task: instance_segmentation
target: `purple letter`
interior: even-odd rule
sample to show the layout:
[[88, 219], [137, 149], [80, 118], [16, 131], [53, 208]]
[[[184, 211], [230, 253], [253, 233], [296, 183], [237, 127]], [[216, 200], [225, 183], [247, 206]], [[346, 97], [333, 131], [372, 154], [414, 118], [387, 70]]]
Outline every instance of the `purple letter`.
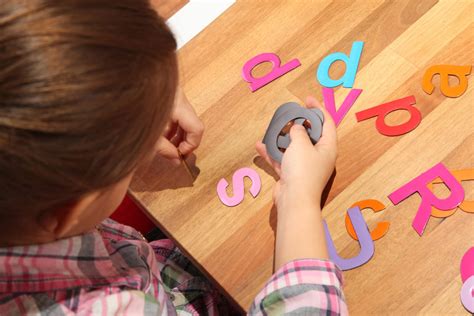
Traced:
[[326, 222], [324, 220], [323, 222], [325, 230], [326, 241], [330, 258], [341, 270], [349, 270], [367, 263], [372, 257], [374, 253], [374, 243], [372, 239], [368, 228], [359, 208], [355, 207], [349, 209], [347, 212], [350, 218], [357, 236], [361, 249], [359, 254], [352, 258], [346, 259], [342, 258], [338, 255], [328, 229]]

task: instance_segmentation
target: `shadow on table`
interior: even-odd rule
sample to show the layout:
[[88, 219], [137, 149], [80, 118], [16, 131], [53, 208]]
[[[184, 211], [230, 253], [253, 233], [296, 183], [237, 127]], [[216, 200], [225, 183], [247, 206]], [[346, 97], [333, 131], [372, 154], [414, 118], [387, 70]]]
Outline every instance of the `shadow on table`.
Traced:
[[275, 182], [279, 180], [279, 178], [278, 174], [274, 171], [273, 167], [266, 162], [264, 158], [260, 156], [256, 156], [253, 160], [253, 163], [260, 169], [266, 173], [270, 176], [274, 178]]
[[161, 191], [171, 189], [176, 189], [188, 187], [192, 187], [199, 176], [200, 170], [196, 165], [196, 156], [193, 153], [186, 158], [187, 165], [194, 176], [194, 179], [189, 173], [183, 163], [178, 166], [173, 165], [169, 160], [160, 156], [157, 156], [149, 162], [138, 168], [131, 186], [132, 190], [136, 192], [140, 192]]

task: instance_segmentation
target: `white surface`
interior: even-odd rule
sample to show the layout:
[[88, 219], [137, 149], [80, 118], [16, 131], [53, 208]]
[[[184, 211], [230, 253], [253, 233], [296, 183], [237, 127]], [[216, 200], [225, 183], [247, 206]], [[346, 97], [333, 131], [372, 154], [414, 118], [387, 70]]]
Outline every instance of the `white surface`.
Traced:
[[190, 0], [187, 4], [171, 17], [167, 20], [167, 24], [173, 32], [177, 40], [178, 50], [203, 30], [234, 3], [235, 3], [235, 0]]

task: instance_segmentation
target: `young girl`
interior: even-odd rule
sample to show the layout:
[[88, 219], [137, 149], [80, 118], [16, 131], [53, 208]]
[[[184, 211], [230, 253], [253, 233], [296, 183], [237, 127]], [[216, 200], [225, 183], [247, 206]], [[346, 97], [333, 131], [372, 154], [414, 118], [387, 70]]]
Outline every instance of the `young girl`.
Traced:
[[[35, 314], [71, 314], [186, 315], [226, 313], [218, 294], [203, 277], [191, 275], [189, 262], [169, 240], [148, 242], [135, 230], [107, 219], [123, 198], [136, 168], [158, 153], [179, 163], [178, 149], [186, 156], [199, 146], [203, 130], [202, 124], [182, 93], [177, 90], [178, 76], [174, 37], [146, 0], [1, 0], [0, 5], [0, 315]], [[347, 314], [341, 286], [342, 272], [328, 259], [321, 217], [321, 193], [334, 168], [336, 156], [336, 129], [329, 115], [324, 111], [326, 120], [321, 141], [313, 147], [303, 127], [295, 126], [290, 130], [292, 143], [286, 152], [281, 166], [271, 161], [261, 143], [257, 144], [257, 151], [274, 166], [281, 178], [275, 187], [274, 199], [278, 212], [275, 272], [250, 307], [249, 314]], [[171, 143], [177, 129], [183, 131], [185, 136]], [[307, 107], [317, 106], [314, 98], [308, 98]]]

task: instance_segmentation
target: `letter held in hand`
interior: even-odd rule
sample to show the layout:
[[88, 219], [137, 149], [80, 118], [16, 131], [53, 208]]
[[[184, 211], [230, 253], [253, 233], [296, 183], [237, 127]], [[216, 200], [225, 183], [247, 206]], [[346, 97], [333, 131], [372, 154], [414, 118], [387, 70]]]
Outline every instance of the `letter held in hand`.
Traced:
[[315, 144], [321, 137], [324, 118], [322, 111], [316, 108], [305, 108], [294, 102], [289, 102], [280, 106], [276, 111], [271, 121], [263, 139], [263, 142], [266, 146], [267, 151], [271, 158], [280, 163], [281, 163], [283, 156], [283, 152], [287, 149], [291, 142], [289, 133], [284, 133], [284, 128], [293, 123], [303, 125], [306, 129], [313, 144]]

